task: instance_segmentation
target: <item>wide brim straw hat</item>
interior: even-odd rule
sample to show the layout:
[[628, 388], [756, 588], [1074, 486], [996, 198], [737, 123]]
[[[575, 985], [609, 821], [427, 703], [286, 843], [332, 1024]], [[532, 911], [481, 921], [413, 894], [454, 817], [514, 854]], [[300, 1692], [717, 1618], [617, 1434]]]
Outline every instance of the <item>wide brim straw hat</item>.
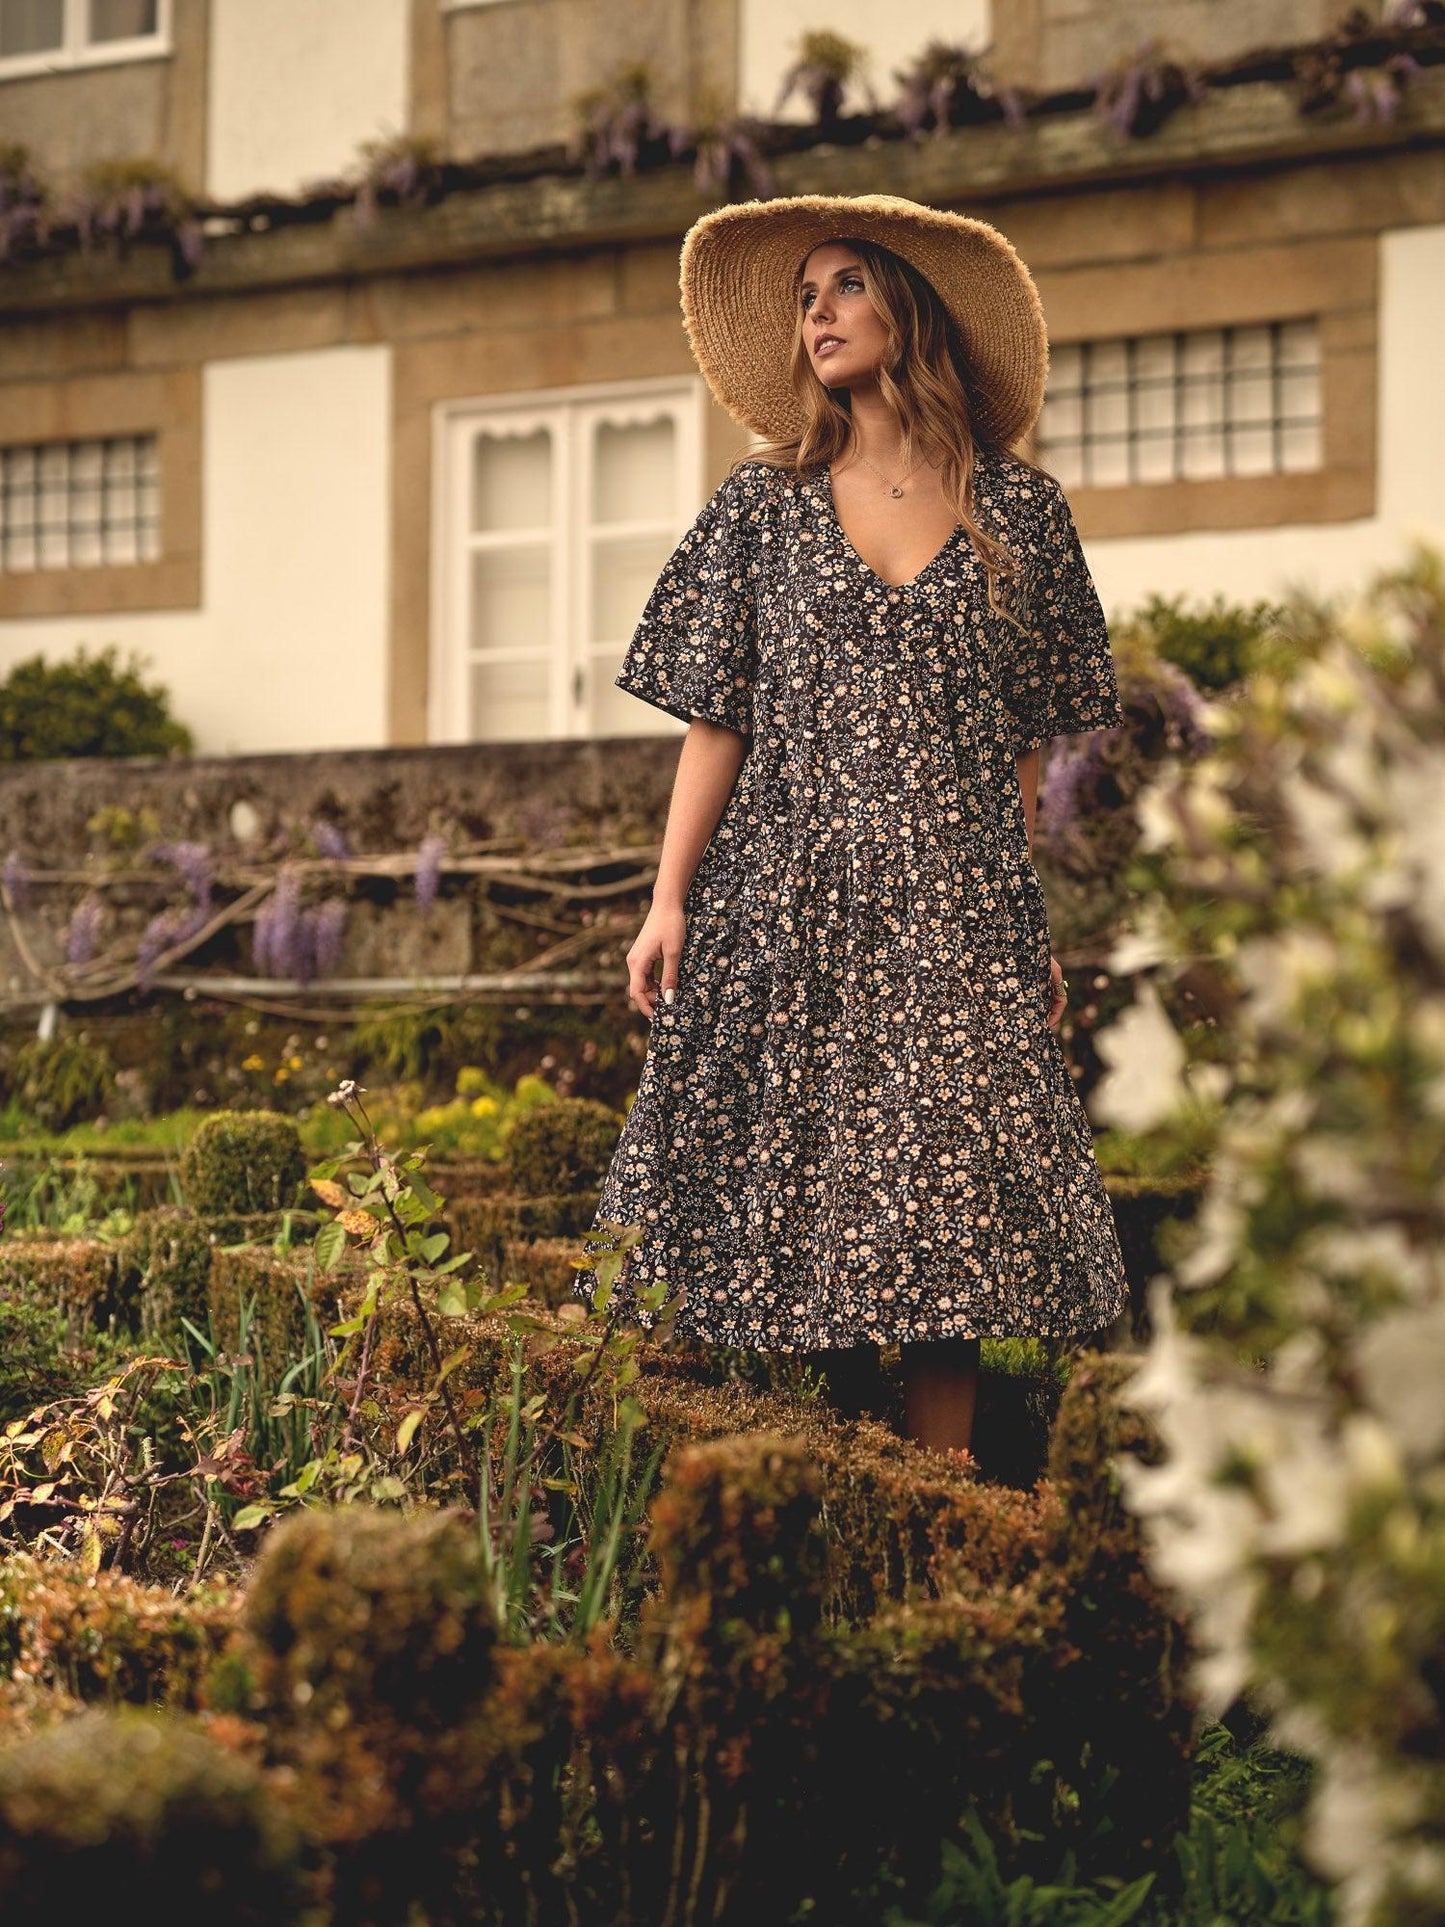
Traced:
[[885, 193], [850, 196], [801, 195], [730, 203], [699, 217], [684, 238], [679, 263], [684, 326], [699, 367], [719, 401], [741, 423], [766, 440], [793, 441], [802, 431], [805, 418], [789, 382], [788, 365], [796, 321], [794, 277], [800, 263], [820, 243], [849, 237], [876, 242], [908, 261], [932, 284], [958, 329], [967, 362], [967, 387], [975, 412], [975, 434], [1006, 447], [1031, 428], [1042, 408], [1048, 368], [1048, 341], [1042, 303], [1028, 268], [1002, 232], [978, 219]]

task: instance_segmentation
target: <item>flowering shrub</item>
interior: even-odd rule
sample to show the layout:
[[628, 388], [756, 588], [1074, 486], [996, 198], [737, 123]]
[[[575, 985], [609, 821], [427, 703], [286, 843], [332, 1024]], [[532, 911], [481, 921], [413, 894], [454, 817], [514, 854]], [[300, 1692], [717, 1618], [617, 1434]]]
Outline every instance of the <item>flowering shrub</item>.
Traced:
[[[1422, 547], [1404, 570], [1378, 578], [1357, 604], [1296, 633], [1297, 666], [1261, 672], [1239, 702], [1210, 704], [1211, 753], [1187, 767], [1174, 758], [1139, 802], [1148, 908], [1114, 953], [1115, 967], [1158, 971], [1101, 1049], [1111, 1064], [1094, 1102], [1105, 1121], [1139, 1132], [1212, 1117], [1217, 1134], [1213, 1171], [1194, 1236], [1150, 1287], [1154, 1335], [1124, 1399], [1152, 1412], [1165, 1448], [1157, 1465], [1120, 1461], [1126, 1501], [1148, 1525], [1154, 1573], [1184, 1595], [1201, 1650], [1196, 1679], [1209, 1710], [1245, 1694], [1269, 1714], [1274, 1738], [1318, 1764], [1305, 1850], [1338, 1887], [1344, 1923], [1437, 1918], [1445, 1904], [1445, 1778], [1439, 1660], [1445, 1641], [1445, 1276], [1441, 1255], [1445, 1132], [1445, 567]], [[1226, 1022], [1181, 1038], [1167, 1009], [1185, 973], [1209, 978]]]

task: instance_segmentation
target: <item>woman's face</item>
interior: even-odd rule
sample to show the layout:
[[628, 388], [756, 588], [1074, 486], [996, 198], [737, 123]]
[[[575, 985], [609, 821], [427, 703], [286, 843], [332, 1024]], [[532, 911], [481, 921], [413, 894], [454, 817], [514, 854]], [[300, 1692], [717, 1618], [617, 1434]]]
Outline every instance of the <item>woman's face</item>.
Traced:
[[850, 388], [873, 381], [887, 344], [885, 325], [866, 294], [861, 265], [854, 250], [842, 242], [827, 242], [812, 249], [804, 264], [800, 292], [802, 334], [810, 363], [824, 386]]

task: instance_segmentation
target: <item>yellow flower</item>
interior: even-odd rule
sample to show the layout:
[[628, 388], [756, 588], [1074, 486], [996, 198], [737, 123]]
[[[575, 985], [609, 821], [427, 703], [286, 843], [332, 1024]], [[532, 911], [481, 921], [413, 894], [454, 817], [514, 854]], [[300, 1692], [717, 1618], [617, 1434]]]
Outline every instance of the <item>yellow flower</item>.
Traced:
[[485, 1095], [475, 1099], [470, 1107], [471, 1115], [477, 1118], [489, 1117], [495, 1115], [500, 1108], [495, 1097]]
[[290, 1072], [283, 1064], [277, 1068], [274, 1074], [273, 1081], [278, 1084], [289, 1079]]
[[287, 1064], [291, 1070], [296, 1070], [302, 1067], [303, 1059], [298, 1055], [293, 1055], [287, 1059]]
[[242, 1062], [241, 1068], [247, 1072], [253, 1072], [264, 1069], [264, 1059], [259, 1055], [253, 1053], [245, 1058]]

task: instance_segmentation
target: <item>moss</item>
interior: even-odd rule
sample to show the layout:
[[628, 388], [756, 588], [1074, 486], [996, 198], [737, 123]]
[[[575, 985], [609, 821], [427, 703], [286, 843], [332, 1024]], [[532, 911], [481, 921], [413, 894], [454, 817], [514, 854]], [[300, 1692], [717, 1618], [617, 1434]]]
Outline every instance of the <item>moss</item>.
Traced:
[[154, 1920], [204, 1919], [210, 1927], [250, 1927], [298, 1918], [297, 1837], [255, 1768], [181, 1721], [133, 1712], [120, 1714], [91, 1711], [0, 1751], [0, 1912], [13, 1921], [106, 1918], [134, 1904]]
[[438, 1511], [407, 1516], [357, 1504], [339, 1512], [307, 1511], [279, 1525], [265, 1546], [249, 1588], [236, 1640], [214, 1671], [214, 1706], [264, 1723], [267, 1758], [295, 1787], [295, 1808], [310, 1839], [328, 1855], [326, 1903], [331, 1918], [383, 1922], [405, 1919], [413, 1901], [443, 1902], [457, 1880], [456, 1856], [475, 1831], [495, 1750], [479, 1741], [495, 1673], [496, 1624], [483, 1577], [475, 1522], [458, 1512]]
[[0, 1661], [13, 1676], [87, 1702], [98, 1700], [187, 1707], [197, 1703], [201, 1682], [233, 1628], [238, 1600], [228, 1589], [208, 1587], [185, 1598], [108, 1571], [93, 1576], [80, 1567], [17, 1553], [0, 1565]]
[[[1135, 1354], [1085, 1351], [1077, 1359], [1060, 1406], [1050, 1447], [1049, 1476], [1069, 1525], [1049, 1578], [1064, 1603], [1060, 1637], [1081, 1656], [1048, 1699], [1053, 1755], [1078, 1758], [1079, 1736], [1105, 1736], [1120, 1773], [1119, 1803], [1128, 1812], [1131, 1837], [1144, 1846], [1162, 1846], [1185, 1821], [1192, 1736], [1197, 1710], [1189, 1686], [1192, 1654], [1188, 1628], [1175, 1601], [1150, 1575], [1144, 1524], [1124, 1505], [1114, 1458], [1124, 1453], [1157, 1464], [1163, 1446], [1148, 1416], [1119, 1402], [1117, 1393], [1138, 1365]], [[1078, 1772], [1098, 1771], [1079, 1761]]]
[[115, 1094], [115, 1067], [104, 1045], [90, 1042], [84, 1035], [67, 1035], [45, 1042], [34, 1038], [15, 1053], [7, 1095], [13, 1098], [23, 1112], [50, 1131], [60, 1131], [106, 1112]]
[[0, 1294], [10, 1297], [30, 1294], [55, 1306], [63, 1315], [72, 1335], [103, 1330], [116, 1321], [127, 1323], [127, 1308], [118, 1284], [117, 1250], [114, 1244], [97, 1238], [38, 1235], [9, 1238], [0, 1248]]
[[285, 1210], [298, 1204], [306, 1175], [299, 1130], [294, 1120], [274, 1111], [217, 1111], [199, 1125], [187, 1145], [182, 1160], [182, 1181], [188, 1206], [202, 1216], [228, 1216]]
[[324, 1322], [333, 1322], [338, 1304], [338, 1283], [355, 1272], [352, 1266], [339, 1274], [319, 1271], [308, 1248], [283, 1255], [265, 1247], [216, 1248], [211, 1261], [208, 1300], [214, 1333], [223, 1347], [234, 1351], [239, 1343], [239, 1318], [242, 1301], [254, 1299], [255, 1315], [252, 1331], [271, 1369], [302, 1354], [307, 1344], [307, 1305]]
[[594, 1099], [562, 1097], [537, 1106], [517, 1119], [508, 1135], [506, 1161], [513, 1189], [522, 1197], [539, 1197], [596, 1190], [607, 1172], [624, 1120], [621, 1114]]
[[591, 1225], [596, 1212], [596, 1191], [520, 1198], [505, 1190], [491, 1194], [461, 1196], [448, 1205], [445, 1216], [446, 1227], [451, 1231], [454, 1251], [470, 1251], [479, 1267], [497, 1284], [525, 1277], [547, 1260], [529, 1256], [528, 1246], [558, 1239], [572, 1239], [574, 1255], [580, 1248], [577, 1242]]
[[130, 1233], [121, 1241], [117, 1257], [117, 1294], [125, 1316], [147, 1336], [169, 1345], [177, 1341], [183, 1316], [205, 1327], [214, 1245], [209, 1227], [192, 1212], [168, 1205], [139, 1213]]

